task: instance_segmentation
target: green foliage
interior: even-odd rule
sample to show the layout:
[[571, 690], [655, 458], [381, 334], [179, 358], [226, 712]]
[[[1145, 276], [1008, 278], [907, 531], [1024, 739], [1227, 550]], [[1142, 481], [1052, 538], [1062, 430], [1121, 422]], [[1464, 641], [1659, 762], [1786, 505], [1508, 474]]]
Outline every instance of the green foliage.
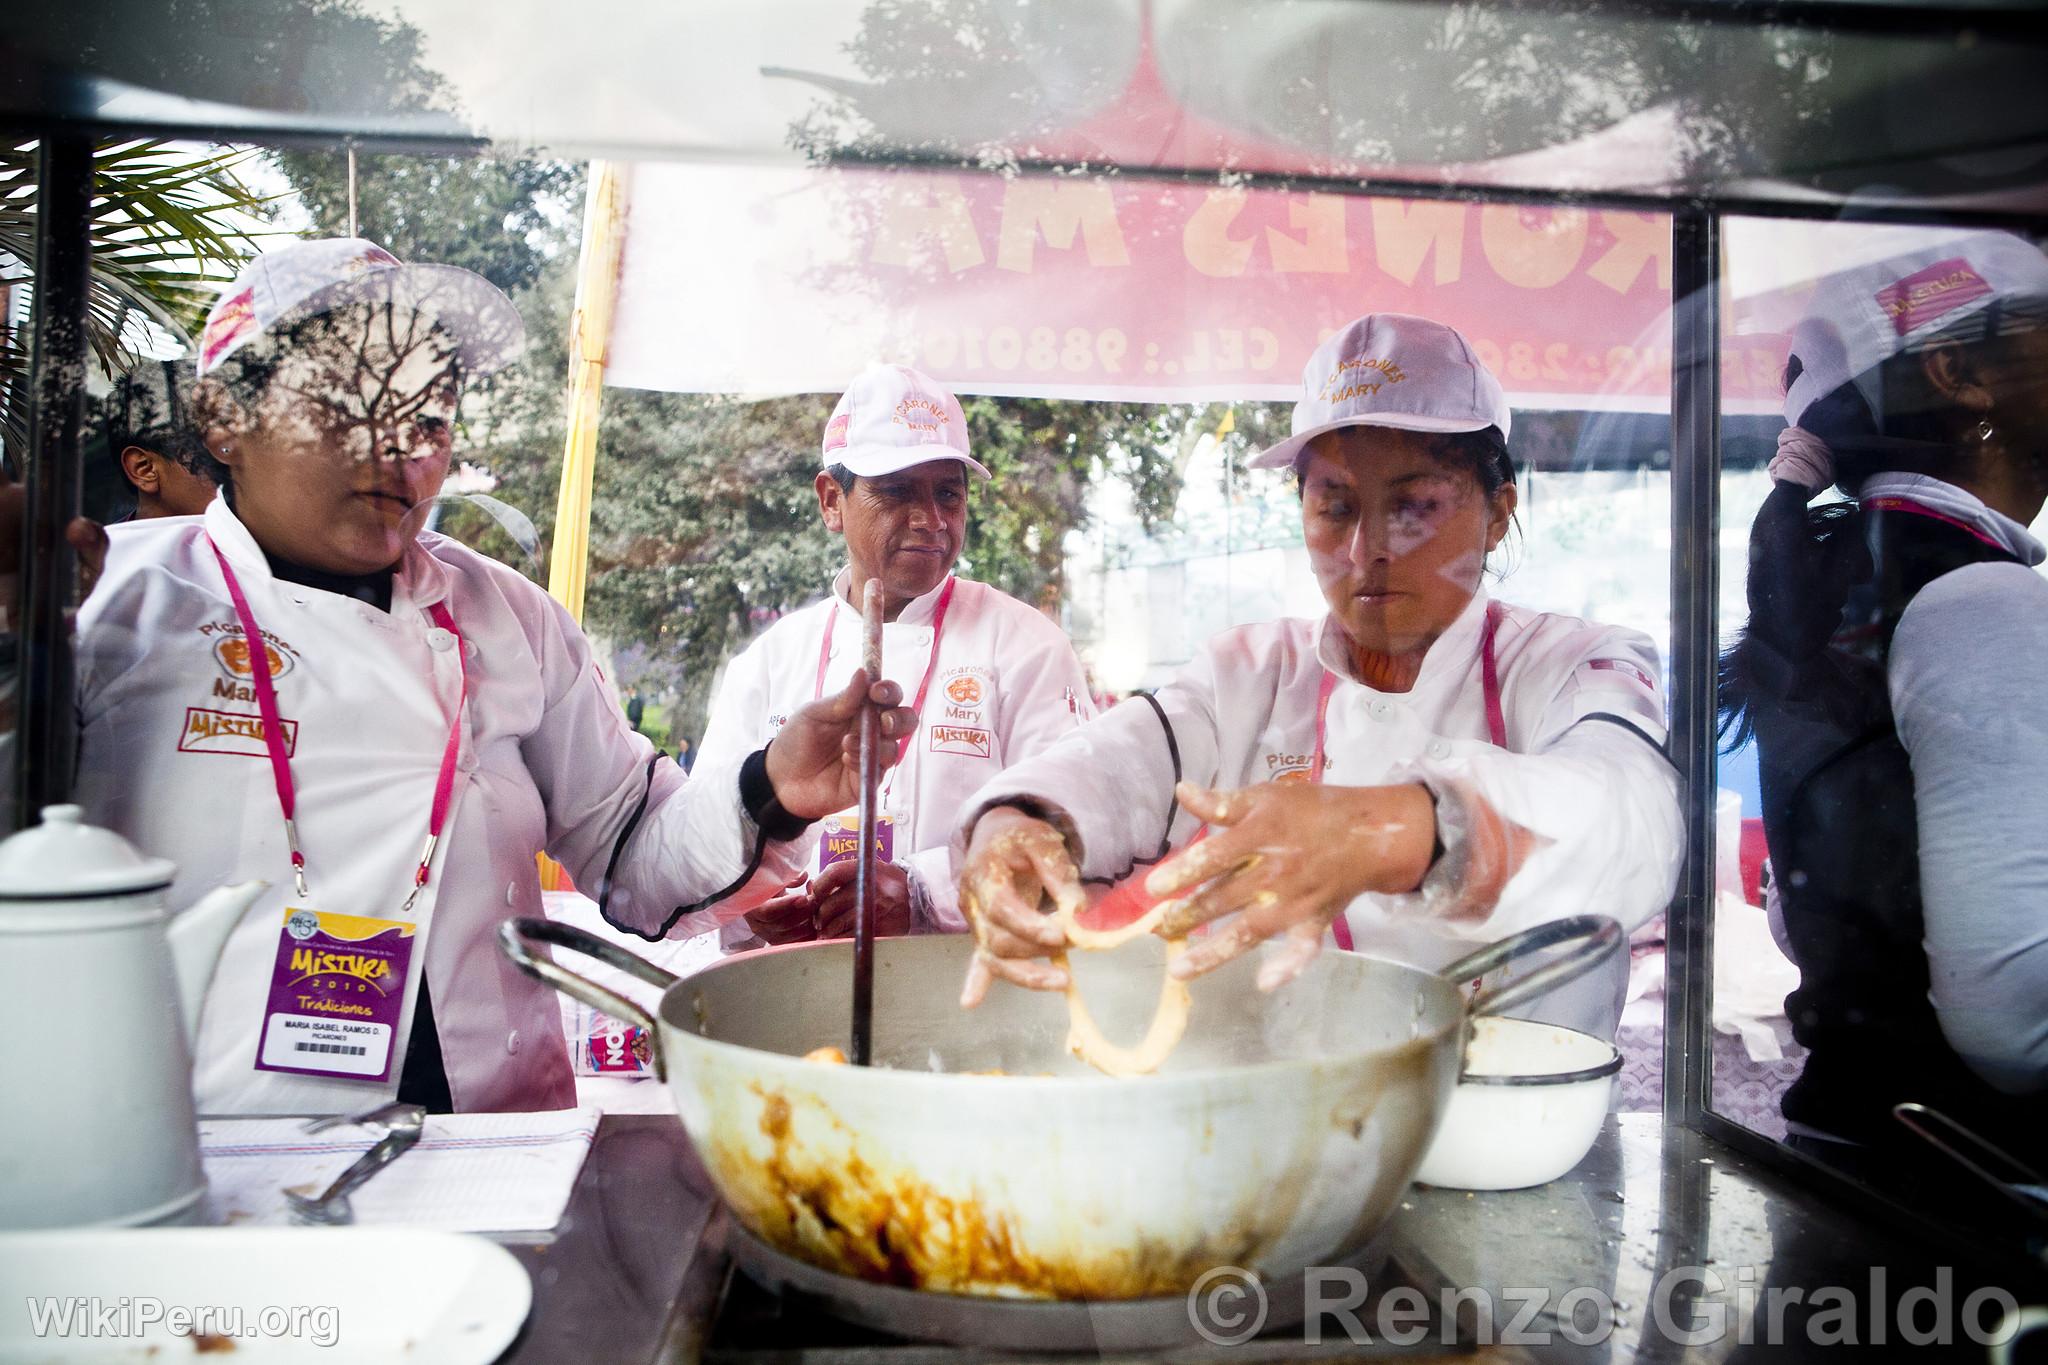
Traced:
[[[1235, 42], [1317, 44], [1331, 62], [1238, 95], [1227, 121], [1289, 140], [1313, 139], [1317, 160], [1372, 166], [1454, 166], [1566, 145], [1654, 111], [1680, 108], [1671, 137], [1678, 184], [1810, 161], [1842, 132], [1844, 99], [1899, 79], [1876, 55], [1882, 45], [1852, 42], [1812, 25], [1671, 22], [1633, 6], [1503, 4], [1315, 6], [1315, 17], [1287, 14], [1289, 6], [1195, 6], [1173, 25], [1178, 61], [1226, 58]], [[816, 163], [966, 159], [994, 167], [1035, 155], [1035, 139], [1073, 145], [1077, 110], [1098, 110], [1124, 90], [1134, 55], [1131, 23], [1097, 0], [870, 0], [842, 54], [859, 78], [778, 67], [768, 73], [809, 86], [816, 96], [788, 128], [787, 142]]]
[[[107, 373], [120, 373], [135, 362], [133, 323], [141, 314], [177, 337], [196, 331], [220, 286], [259, 245], [250, 216], [268, 202], [239, 178], [247, 154], [228, 152], [198, 158], [161, 142], [128, 140], [103, 142], [95, 150], [88, 340], [96, 359]], [[0, 271], [33, 288], [39, 186], [35, 143], [0, 146]], [[24, 393], [31, 349], [30, 334], [8, 330], [0, 317], [0, 384], [10, 393]], [[26, 404], [9, 401], [1, 428], [9, 451], [21, 450], [26, 444]]]
[[88, 54], [92, 72], [151, 91], [290, 114], [311, 114], [368, 128], [386, 124], [399, 114], [410, 129], [438, 126], [459, 135], [445, 81], [422, 64], [422, 34], [403, 20], [377, 17], [357, 0], [164, 0], [152, 5], [45, 3], [10, 6], [7, 37], [20, 42], [22, 52]]
[[780, 614], [822, 596], [844, 558], [840, 544], [823, 529], [813, 488], [816, 442], [835, 400], [829, 396], [800, 396], [752, 403], [720, 396], [622, 392], [608, 395], [593, 501], [588, 618], [593, 630], [638, 647], [630, 682], [674, 687], [677, 699], [669, 714], [682, 733], [700, 735], [715, 669]]
[[[456, 266], [473, 271], [512, 294], [535, 286], [552, 256], [575, 248], [573, 214], [580, 200], [581, 173], [577, 166], [553, 161], [506, 158], [444, 158], [359, 154], [357, 160], [358, 235], [390, 248], [403, 259]], [[319, 235], [343, 235], [347, 229], [347, 167], [345, 151], [282, 151], [275, 158], [312, 215]]]

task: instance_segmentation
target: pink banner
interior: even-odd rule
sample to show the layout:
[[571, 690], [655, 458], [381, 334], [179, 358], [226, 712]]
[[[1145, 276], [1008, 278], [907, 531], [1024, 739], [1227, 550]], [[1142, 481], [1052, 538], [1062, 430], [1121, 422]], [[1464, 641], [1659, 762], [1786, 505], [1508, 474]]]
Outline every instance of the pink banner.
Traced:
[[[1462, 329], [1520, 407], [1661, 410], [1669, 395], [1671, 230], [1666, 215], [1196, 186], [1117, 178], [940, 174], [905, 171], [642, 165], [634, 169], [627, 245], [611, 353], [610, 382], [633, 387], [722, 392], [834, 391], [870, 360], [911, 362], [965, 392], [1174, 401], [1294, 397], [1307, 354], [1336, 327], [1368, 310], [1422, 313]], [[1723, 374], [1730, 407], [1770, 407], [1775, 401], [1780, 339], [1729, 336]]]

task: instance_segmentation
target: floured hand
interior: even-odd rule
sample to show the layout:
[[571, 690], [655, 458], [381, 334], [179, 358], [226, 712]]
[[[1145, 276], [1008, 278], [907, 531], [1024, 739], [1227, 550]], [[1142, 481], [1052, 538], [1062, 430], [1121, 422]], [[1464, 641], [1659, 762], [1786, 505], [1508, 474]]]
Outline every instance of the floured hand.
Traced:
[[1046, 959], [1063, 954], [1068, 940], [1059, 922], [1040, 908], [1043, 901], [1077, 910], [1086, 904], [1079, 876], [1059, 831], [1050, 824], [1011, 807], [996, 807], [983, 814], [975, 825], [961, 874], [960, 901], [977, 943], [960, 999], [964, 1008], [978, 1006], [995, 977], [1032, 989], [1064, 990], [1069, 982], [1064, 967]]
[[1145, 891], [1157, 897], [1185, 896], [1156, 928], [1167, 938], [1183, 937], [1202, 924], [1234, 916], [1172, 963], [1171, 974], [1183, 980], [1210, 971], [1270, 938], [1283, 937], [1283, 947], [1260, 967], [1258, 986], [1268, 991], [1295, 977], [1313, 959], [1331, 922], [1361, 893], [1414, 891], [1427, 871], [1435, 839], [1435, 813], [1429, 790], [1419, 785], [1352, 788], [1294, 783], [1273, 783], [1218, 793], [1183, 782], [1175, 790], [1181, 806], [1213, 828], [1210, 836], [1152, 872]]

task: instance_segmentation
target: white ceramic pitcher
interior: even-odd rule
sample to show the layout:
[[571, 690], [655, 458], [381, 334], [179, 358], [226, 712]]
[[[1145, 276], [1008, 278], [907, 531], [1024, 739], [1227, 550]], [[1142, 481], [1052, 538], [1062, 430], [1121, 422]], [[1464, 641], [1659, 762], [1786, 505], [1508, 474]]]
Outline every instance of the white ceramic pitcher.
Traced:
[[82, 823], [79, 806], [46, 807], [42, 823], [0, 843], [0, 1084], [11, 1129], [0, 1143], [0, 1230], [99, 1224], [130, 1225], [188, 1221], [197, 1214], [205, 1191], [191, 1093], [191, 1041], [207, 986], [229, 932], [266, 884], [257, 882], [219, 889], [173, 918], [164, 904], [176, 867], [165, 859], [147, 857], [116, 834]]

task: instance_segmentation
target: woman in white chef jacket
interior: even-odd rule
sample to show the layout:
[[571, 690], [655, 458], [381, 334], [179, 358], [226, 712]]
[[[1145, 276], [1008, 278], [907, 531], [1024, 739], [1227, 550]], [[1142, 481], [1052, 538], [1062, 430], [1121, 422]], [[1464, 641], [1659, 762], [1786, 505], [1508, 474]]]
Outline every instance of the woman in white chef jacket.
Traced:
[[[500, 365], [521, 343], [519, 318], [501, 292], [467, 271], [403, 264], [365, 240], [301, 242], [255, 259], [214, 305], [201, 339], [195, 413], [231, 479], [203, 515], [112, 529], [105, 569], [79, 619], [80, 798], [95, 818], [180, 866], [172, 904], [185, 904], [214, 882], [261, 878], [272, 885], [232, 932], [202, 1009], [193, 1084], [202, 1112], [293, 1113], [346, 1111], [397, 1094], [460, 1110], [546, 1109], [575, 1102], [554, 994], [512, 968], [494, 942], [505, 920], [541, 912], [535, 852], [558, 857], [619, 926], [650, 937], [714, 927], [718, 915], [697, 908], [763, 867], [800, 871], [785, 841], [812, 818], [845, 807], [856, 789], [845, 753], [864, 680], [791, 718], [772, 746], [687, 778], [631, 729], [573, 619], [522, 576], [418, 525], [446, 473], [462, 381]], [[902, 734], [908, 712], [888, 711], [884, 731]]]
[[[1297, 974], [1326, 940], [1437, 969], [1488, 940], [1573, 913], [1601, 912], [1632, 928], [1667, 905], [1682, 853], [1676, 774], [1666, 756], [1655, 647], [1638, 633], [1495, 602], [1482, 589], [1483, 562], [1509, 529], [1517, 497], [1505, 441], [1511, 415], [1500, 387], [1456, 330], [1419, 317], [1375, 313], [1355, 322], [1321, 346], [1309, 361], [1291, 435], [1254, 462], [1297, 471], [1306, 545], [1330, 611], [1319, 620], [1282, 620], [1225, 631], [1155, 697], [1130, 700], [978, 792], [961, 826], [963, 895], [981, 942], [962, 999], [975, 1004], [994, 977], [1045, 990], [1065, 987], [1065, 973], [1042, 958], [1062, 945], [1060, 930], [1036, 906], [1041, 885], [1117, 879], [1208, 831], [1205, 839], [1147, 877], [1149, 894], [1187, 898], [1158, 932], [1172, 936], [1218, 920], [1172, 967], [1183, 978], [1212, 969], [1268, 937], [1284, 940], [1258, 978], [1268, 990]], [[1626, 988], [1626, 958], [1539, 1001], [1530, 1014], [1611, 1037]]]

